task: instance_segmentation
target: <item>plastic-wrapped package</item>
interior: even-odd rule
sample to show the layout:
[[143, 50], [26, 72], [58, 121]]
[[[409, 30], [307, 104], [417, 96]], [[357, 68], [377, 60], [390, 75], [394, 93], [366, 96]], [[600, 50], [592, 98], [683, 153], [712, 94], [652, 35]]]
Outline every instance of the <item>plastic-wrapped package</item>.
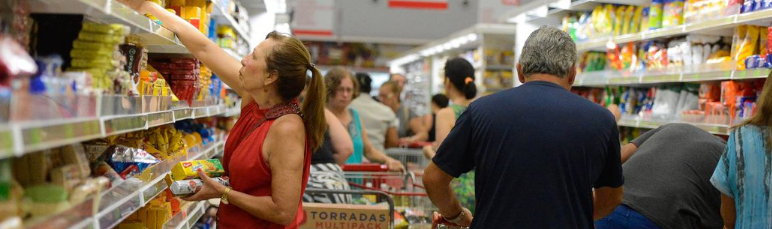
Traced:
[[623, 22], [625, 18], [625, 16], [626, 6], [618, 6], [614, 12], [614, 17], [613, 35], [617, 36], [623, 34]]
[[[132, 166], [136, 167], [139, 173], [140, 172], [144, 171], [146, 168], [159, 162], [156, 158], [142, 149], [129, 147], [121, 145], [117, 145], [110, 147], [107, 152], [111, 154], [108, 158], [108, 161], [115, 170], [121, 173], [132, 170]], [[132, 176], [124, 176], [127, 178]]]
[[[169, 188], [174, 196], [185, 196], [194, 194], [202, 189], [204, 185], [203, 181], [200, 179], [192, 179], [188, 180], [173, 181]], [[229, 186], [229, 177], [215, 177], [211, 179], [213, 179], [217, 182], [225, 186]]]
[[683, 20], [684, 0], [665, 0], [665, 3], [663, 7], [663, 16], [662, 27], [668, 27], [675, 26], [683, 24]]
[[37, 65], [34, 61], [20, 44], [14, 40], [8, 37], [0, 35], [0, 87], [9, 87], [10, 83], [11, 77], [28, 77], [37, 72]]
[[680, 99], [680, 86], [674, 87], [672, 86], [668, 87], [665, 86], [661, 87], [657, 87], [657, 91], [656, 96], [654, 99], [653, 105], [651, 113], [652, 117], [658, 119], [669, 119], [673, 118], [677, 108], [679, 97]]
[[663, 6], [664, 0], [652, 0], [652, 2], [649, 8], [649, 20], [648, 29], [651, 30], [662, 28], [663, 12]]
[[[757, 53], [757, 46], [759, 35], [759, 28], [755, 26], [746, 26], [746, 35], [742, 36], [742, 40], [737, 49], [734, 57], [737, 62], [737, 70], [745, 70], [745, 59], [749, 57], [755, 53]], [[739, 28], [738, 26], [738, 31], [743, 31]]]

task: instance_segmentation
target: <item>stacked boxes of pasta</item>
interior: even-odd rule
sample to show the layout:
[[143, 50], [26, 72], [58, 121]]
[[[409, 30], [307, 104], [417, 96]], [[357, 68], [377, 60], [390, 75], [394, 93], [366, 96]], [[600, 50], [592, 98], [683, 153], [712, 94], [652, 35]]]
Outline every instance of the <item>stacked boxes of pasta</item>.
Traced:
[[92, 78], [93, 88], [106, 94], [119, 94], [138, 95], [136, 87], [129, 76], [128, 72], [123, 69], [127, 60], [120, 51], [119, 45], [124, 42], [125, 38], [129, 31], [128, 27], [118, 24], [102, 24], [85, 22], [77, 38], [73, 43], [73, 48], [70, 53], [72, 58], [71, 67], [68, 71], [79, 71], [91, 73]]

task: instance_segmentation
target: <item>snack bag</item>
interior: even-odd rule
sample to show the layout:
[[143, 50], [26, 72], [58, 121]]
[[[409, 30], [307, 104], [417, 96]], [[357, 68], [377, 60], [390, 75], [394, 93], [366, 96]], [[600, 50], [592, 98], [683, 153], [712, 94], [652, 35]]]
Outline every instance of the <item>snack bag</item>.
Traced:
[[640, 24], [639, 31], [642, 32], [649, 30], [650, 12], [650, 7], [643, 7], [642, 9], [641, 16], [641, 20]]
[[631, 6], [629, 6], [625, 8], [624, 17], [622, 21], [622, 29], [621, 34], [627, 34], [634, 33], [631, 29], [633, 23], [632, 21], [634, 16], [634, 12], [640, 7]]
[[648, 29], [651, 30], [662, 28], [663, 12], [663, 0], [652, 0], [652, 4], [649, 8], [649, 18]]
[[616, 35], [621, 35], [623, 30], [623, 23], [625, 16], [626, 7], [624, 6], [619, 6], [621, 7], [617, 7], [615, 12], [614, 13], [614, 20], [613, 35], [618, 36]]
[[745, 60], [756, 52], [759, 35], [759, 28], [755, 26], [747, 26], [747, 32], [742, 41], [735, 54], [735, 58], [737, 65], [737, 70], [745, 70]]
[[171, 172], [173, 180], [181, 180], [198, 178], [198, 173], [196, 172], [200, 169], [204, 171], [208, 176], [213, 177], [218, 177], [222, 176], [225, 172], [220, 161], [216, 159], [211, 159], [207, 160], [184, 161], [180, 162], [173, 167]]

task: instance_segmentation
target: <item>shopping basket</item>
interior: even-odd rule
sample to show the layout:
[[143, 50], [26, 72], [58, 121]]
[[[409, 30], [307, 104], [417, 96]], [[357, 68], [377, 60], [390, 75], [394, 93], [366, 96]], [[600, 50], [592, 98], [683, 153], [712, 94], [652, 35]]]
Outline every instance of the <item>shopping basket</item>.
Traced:
[[[429, 225], [431, 213], [435, 209], [428, 197], [421, 181], [421, 176], [411, 172], [389, 172], [387, 166], [378, 164], [358, 164], [343, 166], [344, 176], [348, 182], [352, 190], [367, 190], [380, 191], [390, 195], [394, 202], [396, 211], [404, 214], [407, 221], [411, 223], [411, 228], [418, 224], [425, 224], [427, 229]], [[373, 199], [365, 199], [365, 201], [373, 201]]]

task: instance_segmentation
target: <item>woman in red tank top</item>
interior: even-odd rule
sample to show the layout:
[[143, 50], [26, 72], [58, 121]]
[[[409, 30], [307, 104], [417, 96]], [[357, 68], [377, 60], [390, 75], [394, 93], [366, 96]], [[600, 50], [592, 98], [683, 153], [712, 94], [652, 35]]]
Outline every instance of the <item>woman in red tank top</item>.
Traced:
[[[273, 32], [240, 62], [232, 57], [201, 33], [189, 23], [158, 5], [144, 0], [118, 0], [143, 14], [150, 14], [162, 21], [163, 26], [175, 33], [183, 44], [205, 65], [242, 97], [242, 113], [226, 142], [223, 164], [230, 181], [231, 187], [225, 187], [200, 172], [205, 185], [198, 193], [184, 199], [192, 201], [221, 198], [218, 227], [225, 228], [298, 228], [302, 220], [302, 196], [308, 179], [311, 153], [321, 145], [326, 127], [324, 113], [326, 93], [321, 75], [311, 62], [310, 54], [300, 40]], [[304, 88], [308, 70], [312, 75], [306, 97], [301, 107], [296, 99]]]

